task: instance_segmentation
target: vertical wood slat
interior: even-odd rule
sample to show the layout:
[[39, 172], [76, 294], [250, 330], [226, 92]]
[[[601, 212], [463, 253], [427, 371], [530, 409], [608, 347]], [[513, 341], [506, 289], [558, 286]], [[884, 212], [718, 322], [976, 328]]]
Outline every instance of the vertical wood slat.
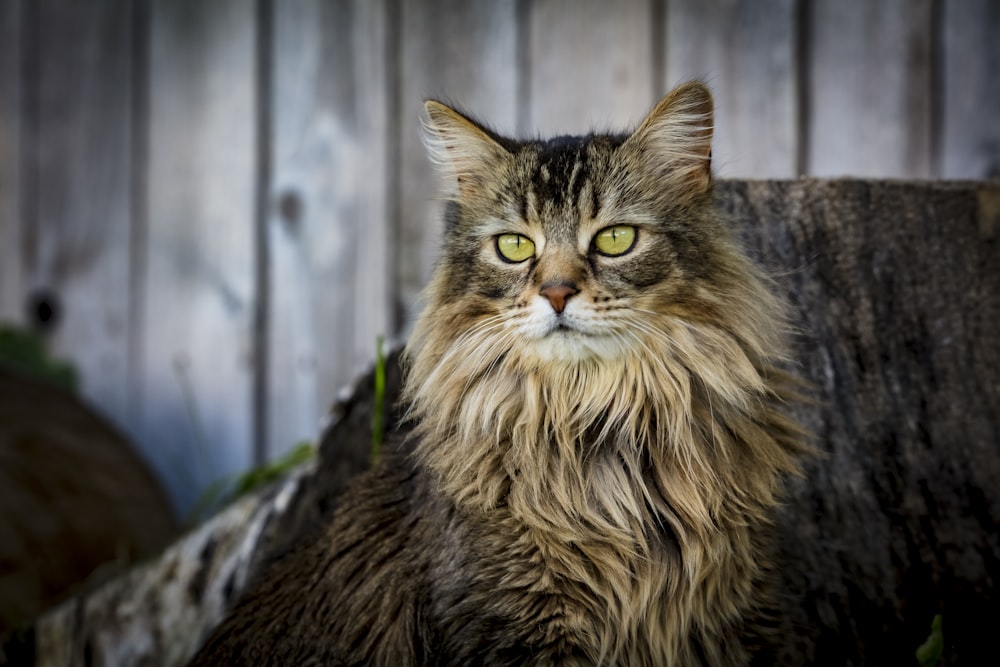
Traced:
[[128, 368], [130, 258], [131, 90], [131, 3], [127, 0], [101, 0], [84, 4], [42, 0], [36, 4], [37, 34], [37, 113], [31, 145], [22, 145], [22, 149], [35, 152], [32, 191], [23, 195], [36, 198], [31, 205], [38, 219], [24, 222], [33, 226], [35, 255], [28, 259], [25, 286], [63, 313], [54, 321], [53, 344], [56, 355], [71, 357], [80, 372], [82, 393], [120, 425], [129, 423]]
[[690, 78], [704, 79], [713, 91], [716, 107], [713, 167], [719, 175], [727, 177], [788, 178], [797, 176], [797, 142], [799, 138], [796, 74], [796, 16], [794, 0], [667, 0], [664, 32], [666, 36], [664, 91]]
[[384, 1], [276, 3], [274, 82], [274, 182], [268, 234], [271, 251], [269, 409], [268, 450], [274, 456], [301, 439], [317, 440], [321, 418], [339, 390], [373, 357], [376, 335], [389, 334], [390, 278], [387, 190], [387, 110], [386, 7]]
[[814, 0], [810, 5], [812, 42], [809, 49], [809, 117], [807, 171], [810, 176], [826, 177], [846, 175], [866, 177], [930, 177], [932, 173], [932, 110], [931, 87], [933, 64], [931, 56], [932, 0], [874, 0], [870, 2], [844, 2], [840, 0]]
[[186, 511], [204, 485], [249, 466], [252, 439], [251, 398], [254, 367], [252, 336], [254, 274], [256, 130], [255, 123], [255, 5], [241, 1], [153, 0], [151, 12], [150, 91], [147, 258], [141, 338], [141, 441], [158, 469], [168, 478], [168, 489], [181, 511]]
[[622, 131], [638, 123], [655, 102], [656, 93], [653, 89], [653, 8], [650, 0], [629, 0], [625, 2], [605, 2], [601, 0], [540, 0], [530, 3], [527, 31], [529, 48], [528, 70], [521, 75], [529, 78], [529, 97], [528, 134], [538, 133], [543, 136], [613, 130]]
[[1000, 179], [1000, 4], [994, 0], [943, 0], [942, 68], [943, 84], [936, 92], [942, 106], [941, 148], [939, 177], [951, 179]]
[[20, 167], [21, 53], [21, 0], [8, 0], [0, 3], [0, 322], [20, 322], [22, 315], [21, 292], [21, 264]]
[[425, 284], [438, 253], [441, 222], [440, 183], [427, 158], [421, 137], [422, 100], [428, 96], [461, 104], [465, 110], [486, 120], [499, 131], [513, 134], [517, 119], [517, 79], [515, 67], [517, 38], [516, 3], [512, 0], [483, 3], [470, 3], [457, 0], [429, 0], [422, 3], [402, 2], [401, 37], [400, 106], [395, 140], [400, 142], [400, 189], [396, 279], [405, 319], [412, 320], [420, 291]]

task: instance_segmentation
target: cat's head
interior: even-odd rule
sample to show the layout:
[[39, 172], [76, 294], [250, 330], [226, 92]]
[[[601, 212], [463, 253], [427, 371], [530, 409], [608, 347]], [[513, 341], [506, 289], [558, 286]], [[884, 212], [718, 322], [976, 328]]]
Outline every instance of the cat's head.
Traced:
[[600, 360], [619, 357], [641, 346], [657, 318], [724, 320], [725, 297], [742, 268], [711, 207], [712, 98], [705, 85], [693, 81], [670, 92], [630, 135], [594, 135], [522, 142], [506, 139], [440, 102], [427, 101], [427, 143], [433, 159], [445, 172], [449, 199], [442, 258], [429, 294], [435, 327], [452, 327], [456, 337], [474, 329], [490, 333], [498, 349], [511, 347], [522, 357], [544, 362]]
[[427, 102], [427, 142], [450, 187], [441, 257], [427, 292], [427, 303], [407, 348], [408, 372], [404, 396], [423, 436], [417, 454], [437, 473], [446, 492], [490, 508], [503, 501], [545, 524], [544, 498], [563, 498], [565, 507], [601, 506], [591, 520], [611, 517], [626, 534], [630, 518], [642, 514], [642, 502], [623, 509], [599, 488], [644, 488], [649, 456], [659, 476], [650, 482], [665, 496], [686, 525], [707, 525], [734, 489], [770, 503], [778, 470], [791, 470], [799, 436], [776, 408], [788, 395], [779, 366], [784, 354], [785, 309], [764, 275], [745, 256], [713, 202], [711, 180], [712, 99], [704, 84], [689, 82], [666, 96], [631, 134], [510, 141], [440, 102]]

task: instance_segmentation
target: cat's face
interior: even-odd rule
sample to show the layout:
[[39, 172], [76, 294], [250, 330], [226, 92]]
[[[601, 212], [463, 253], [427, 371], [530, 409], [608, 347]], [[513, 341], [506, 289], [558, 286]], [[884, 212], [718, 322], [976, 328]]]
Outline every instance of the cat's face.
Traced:
[[488, 511], [502, 505], [534, 527], [550, 531], [555, 517], [633, 539], [653, 497], [664, 497], [661, 516], [678, 516], [671, 526], [712, 526], [732, 488], [755, 487], [734, 504], [741, 507], [746, 497], [769, 497], [775, 488], [773, 470], [794, 468], [786, 451], [775, 445], [766, 423], [790, 443], [796, 437], [781, 416], [769, 411], [778, 377], [772, 363], [784, 357], [784, 306], [765, 277], [742, 252], [712, 201], [710, 183], [711, 98], [705, 86], [694, 82], [673, 90], [629, 136], [564, 137], [548, 141], [515, 142], [498, 136], [442, 104], [429, 102], [427, 144], [451, 185], [440, 260], [427, 291], [427, 303], [408, 344], [405, 399], [421, 434], [416, 456], [434, 471], [444, 493]]
[[451, 109], [432, 102], [428, 104], [430, 123], [429, 143], [435, 158], [451, 172], [455, 189], [449, 207], [437, 297], [469, 333], [494, 338], [498, 349], [514, 349], [539, 361], [613, 358], [644, 343], [654, 316], [683, 315], [701, 289], [699, 282], [711, 275], [714, 250], [710, 241], [713, 217], [701, 213], [708, 206], [711, 100], [703, 86], [695, 84], [679, 89], [661, 103], [633, 135], [626, 137], [594, 136], [519, 143], [499, 138]]

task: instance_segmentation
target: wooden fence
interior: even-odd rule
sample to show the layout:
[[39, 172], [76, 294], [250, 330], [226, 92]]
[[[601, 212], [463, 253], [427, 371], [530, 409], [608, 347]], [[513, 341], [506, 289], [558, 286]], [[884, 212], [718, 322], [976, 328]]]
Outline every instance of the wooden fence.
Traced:
[[338, 389], [372, 357], [377, 336], [403, 337], [436, 254], [437, 187], [419, 139], [420, 103], [427, 95], [451, 99], [506, 132], [524, 135], [624, 127], [638, 120], [670, 86], [690, 78], [705, 78], [717, 94], [716, 166], [720, 176], [792, 178], [800, 175], [978, 179], [1000, 177], [1000, 1], [976, 0], [267, 0], [0, 0], [0, 319], [28, 325], [45, 318], [54, 351], [78, 364], [86, 396], [133, 437], [166, 481], [179, 508], [187, 509], [205, 484], [285, 450], [298, 439], [316, 439], [322, 414]]

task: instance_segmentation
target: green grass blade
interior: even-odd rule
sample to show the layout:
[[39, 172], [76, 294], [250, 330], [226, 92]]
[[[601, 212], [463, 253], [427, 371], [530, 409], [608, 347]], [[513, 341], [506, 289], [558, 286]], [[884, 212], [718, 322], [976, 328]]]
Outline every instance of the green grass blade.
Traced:
[[384, 338], [379, 335], [376, 340], [376, 360], [374, 380], [374, 401], [371, 426], [372, 432], [371, 459], [373, 465], [377, 462], [383, 441], [384, 425], [385, 370], [386, 362], [383, 348]]

